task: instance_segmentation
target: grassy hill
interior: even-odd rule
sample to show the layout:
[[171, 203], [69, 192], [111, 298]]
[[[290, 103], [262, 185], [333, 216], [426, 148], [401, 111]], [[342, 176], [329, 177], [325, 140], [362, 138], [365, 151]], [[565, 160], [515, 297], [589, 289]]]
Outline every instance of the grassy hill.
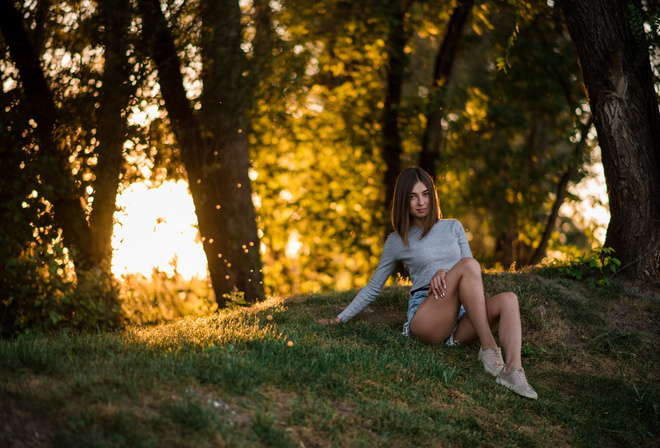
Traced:
[[279, 446], [283, 447], [380, 446], [614, 446], [660, 446], [660, 296], [618, 283], [604, 286], [559, 276], [554, 269], [539, 269], [520, 273], [486, 272], [484, 279], [488, 294], [511, 290], [519, 295], [524, 329], [523, 362], [530, 382], [539, 393], [539, 401], [527, 400], [496, 384], [477, 361], [478, 347], [427, 346], [399, 334], [405, 315], [409, 287], [400, 284], [387, 288], [381, 297], [349, 324], [327, 327], [316, 324], [316, 318], [335, 316], [352, 298], [356, 291], [275, 298], [250, 308], [240, 308], [202, 318], [187, 318], [156, 326], [127, 328], [114, 333], [94, 334], [59, 333], [50, 337], [0, 341], [0, 446], [17, 447], [143, 447]]

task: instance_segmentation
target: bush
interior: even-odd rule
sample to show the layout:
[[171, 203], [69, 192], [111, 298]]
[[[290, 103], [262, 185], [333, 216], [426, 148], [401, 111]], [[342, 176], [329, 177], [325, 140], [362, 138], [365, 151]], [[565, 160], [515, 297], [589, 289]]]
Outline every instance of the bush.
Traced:
[[118, 326], [121, 321], [117, 284], [110, 278], [98, 271], [85, 273], [76, 278], [67, 262], [63, 247], [57, 244], [49, 247], [34, 246], [21, 252], [16, 256], [5, 258], [0, 268], [0, 336], [7, 337], [31, 333], [49, 333], [62, 328], [82, 329], [87, 327], [108, 329]]
[[617, 271], [621, 264], [620, 260], [614, 257], [614, 249], [605, 247], [601, 248], [596, 248], [590, 255], [581, 255], [577, 257], [570, 257], [564, 260], [553, 259], [548, 263], [543, 266], [542, 270], [555, 270], [565, 278], [580, 280], [586, 279], [590, 286], [609, 287], [613, 285], [612, 278]]

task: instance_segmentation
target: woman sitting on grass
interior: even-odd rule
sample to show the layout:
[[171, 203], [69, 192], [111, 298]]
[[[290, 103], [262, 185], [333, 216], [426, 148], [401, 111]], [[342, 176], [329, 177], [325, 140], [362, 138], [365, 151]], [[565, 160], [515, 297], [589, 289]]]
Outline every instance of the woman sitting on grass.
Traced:
[[[413, 336], [427, 344], [466, 345], [479, 340], [481, 347], [478, 355], [486, 371], [496, 377], [496, 382], [525, 397], [537, 399], [537, 392], [528, 384], [521, 362], [522, 331], [517, 295], [511, 292], [502, 293], [485, 300], [480, 264], [472, 256], [464, 229], [458, 220], [442, 220], [435, 187], [429, 175], [420, 167], [412, 167], [402, 172], [396, 182], [391, 220], [396, 231], [388, 236], [375, 274], [349, 305], [335, 319], [320, 319], [321, 324], [345, 323], [361, 311], [379, 295], [398, 261], [403, 262], [411, 277], [412, 284], [406, 322], [403, 331], [405, 336]], [[491, 331], [499, 323], [499, 339], [506, 355], [506, 365]]]

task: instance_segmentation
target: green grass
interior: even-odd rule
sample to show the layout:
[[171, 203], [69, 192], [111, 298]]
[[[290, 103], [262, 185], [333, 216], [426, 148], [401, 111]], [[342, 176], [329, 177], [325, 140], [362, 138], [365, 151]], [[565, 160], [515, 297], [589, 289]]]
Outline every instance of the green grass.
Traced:
[[352, 291], [273, 299], [258, 305], [203, 317], [189, 317], [156, 326], [133, 326], [114, 333], [90, 334], [59, 333], [46, 338], [26, 337], [0, 343], [0, 446], [123, 447], [308, 446], [531, 446], [656, 446], [660, 441], [660, 299], [656, 296], [617, 284], [597, 288], [587, 282], [556, 276], [554, 271], [540, 270], [517, 273], [488, 273], [483, 277], [488, 294], [511, 290], [519, 295], [524, 327], [524, 368], [540, 397], [538, 401], [526, 400], [497, 385], [476, 360], [478, 347], [427, 346], [400, 335], [408, 296], [406, 286], [391, 286], [366, 310], [345, 326], [319, 326], [315, 319], [335, 315], [355, 296]]

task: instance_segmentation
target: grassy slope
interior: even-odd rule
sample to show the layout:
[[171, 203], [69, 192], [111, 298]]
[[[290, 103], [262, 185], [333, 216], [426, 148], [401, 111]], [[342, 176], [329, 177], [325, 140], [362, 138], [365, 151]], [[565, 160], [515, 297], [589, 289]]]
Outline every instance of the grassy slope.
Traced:
[[330, 293], [271, 300], [250, 309], [148, 327], [132, 327], [114, 334], [87, 335], [59, 334], [52, 337], [0, 342], [0, 446], [195, 446], [623, 446], [657, 446], [660, 442], [660, 299], [618, 286], [606, 288], [586, 287], [586, 283], [556, 278], [551, 270], [512, 274], [491, 272], [484, 277], [488, 294], [512, 290], [520, 297], [524, 328], [524, 361], [529, 380], [541, 396], [537, 402], [524, 399], [497, 385], [476, 360], [478, 347], [452, 348], [443, 346], [429, 347], [400, 335], [407, 302], [407, 287], [389, 287], [376, 302], [347, 325], [324, 327], [315, 324], [315, 318], [333, 316], [351, 300], [355, 292]]

